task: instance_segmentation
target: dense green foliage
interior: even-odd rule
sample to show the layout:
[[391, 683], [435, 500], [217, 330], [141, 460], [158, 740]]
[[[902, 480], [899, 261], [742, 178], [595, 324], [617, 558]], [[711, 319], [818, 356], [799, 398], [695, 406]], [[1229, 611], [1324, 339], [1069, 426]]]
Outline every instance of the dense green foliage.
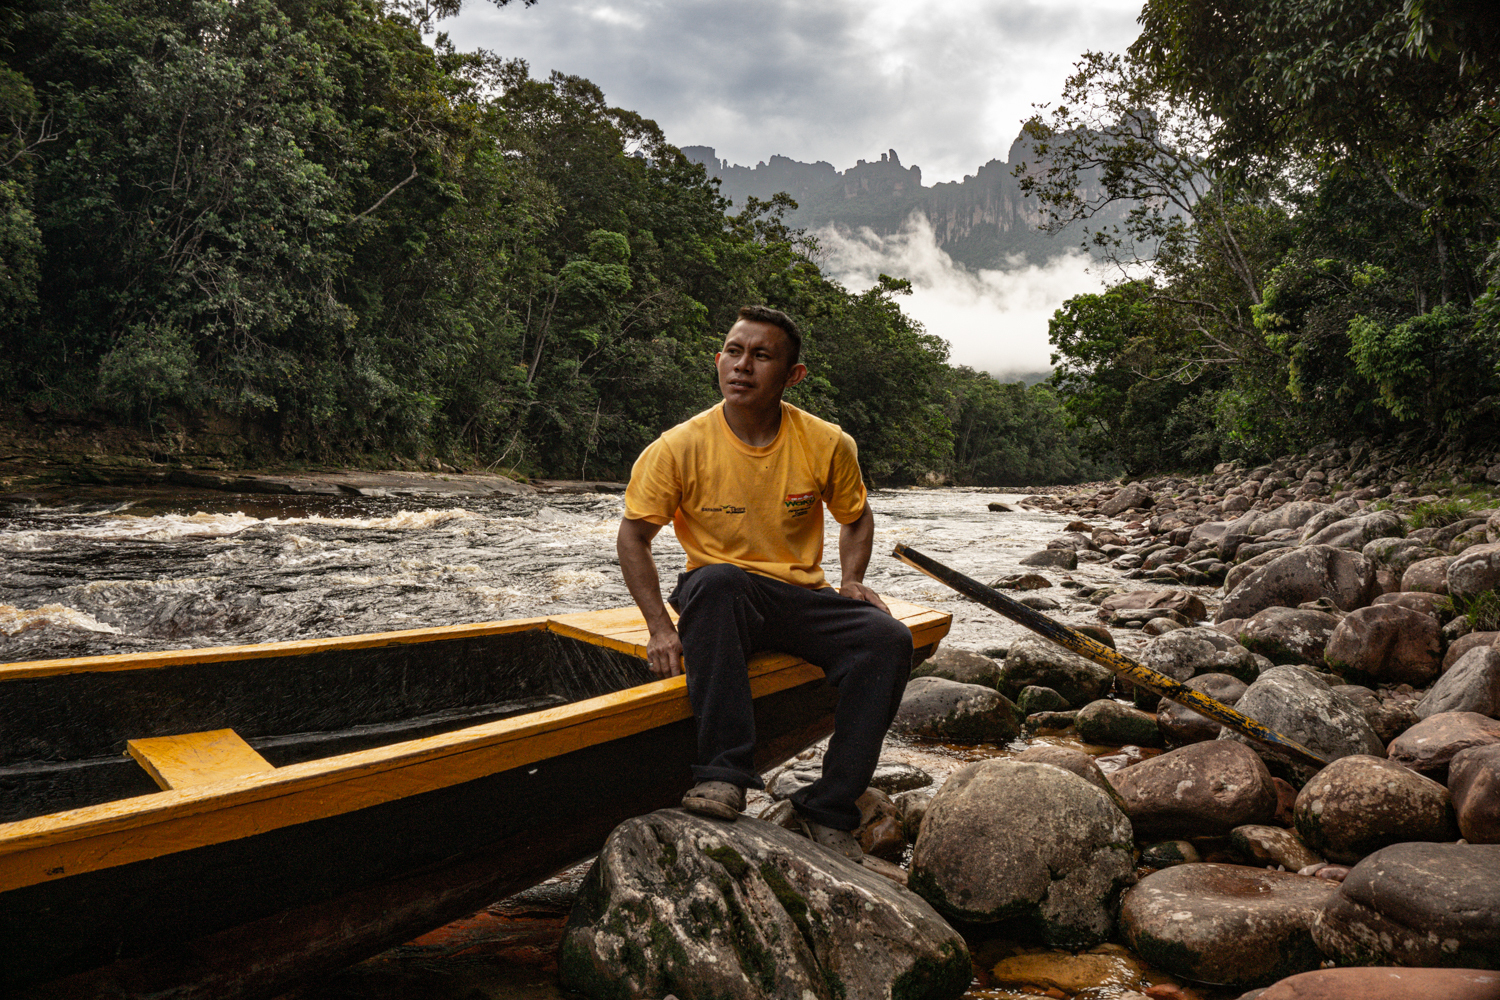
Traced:
[[1103, 471], [1078, 455], [1052, 395], [947, 366], [947, 344], [923, 332], [896, 304], [907, 283], [891, 278], [857, 295], [821, 275], [806, 239], [781, 221], [794, 204], [782, 196], [728, 217], [716, 186], [645, 118], [609, 105], [597, 87], [575, 76], [533, 80], [525, 63], [423, 43], [419, 27], [458, 4], [390, 5], [364, 0], [22, 0], [0, 12], [0, 19], [0, 321], [1, 385], [10, 400], [98, 414], [183, 440], [206, 421], [231, 422], [248, 445], [234, 460], [429, 457], [550, 476], [621, 477], [652, 436], [717, 400], [711, 358], [741, 304], [759, 301], [788, 310], [804, 325], [811, 376], [790, 398], [850, 430], [875, 481], [911, 481], [934, 473], [976, 483], [1061, 482]]
[[[1486, 4], [1453, 0], [1148, 0], [1141, 16], [1142, 34], [1125, 55], [1086, 54], [1061, 106], [1028, 122], [1039, 159], [1021, 174], [1023, 187], [1042, 197], [1056, 226], [1094, 218], [1108, 205], [1133, 205], [1125, 225], [1094, 228], [1092, 242], [1133, 272], [1132, 280], [1068, 303], [1052, 323], [1056, 383], [1071, 421], [1095, 450], [1111, 450], [1132, 470], [1204, 464], [1223, 458], [1265, 456], [1327, 439], [1420, 429], [1431, 435], [1491, 441], [1500, 428], [1500, 87], [1500, 29]], [[1086, 202], [1076, 180], [1085, 171], [1098, 171], [1103, 193]]]

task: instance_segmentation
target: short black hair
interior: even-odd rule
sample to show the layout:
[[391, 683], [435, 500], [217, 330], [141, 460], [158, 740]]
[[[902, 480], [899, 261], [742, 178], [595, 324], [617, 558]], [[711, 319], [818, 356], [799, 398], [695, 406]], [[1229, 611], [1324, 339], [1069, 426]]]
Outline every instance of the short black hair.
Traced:
[[740, 308], [738, 312], [738, 320], [762, 323], [778, 327], [785, 333], [791, 345], [789, 368], [799, 363], [802, 335], [796, 323], [785, 312], [761, 305], [748, 305]]

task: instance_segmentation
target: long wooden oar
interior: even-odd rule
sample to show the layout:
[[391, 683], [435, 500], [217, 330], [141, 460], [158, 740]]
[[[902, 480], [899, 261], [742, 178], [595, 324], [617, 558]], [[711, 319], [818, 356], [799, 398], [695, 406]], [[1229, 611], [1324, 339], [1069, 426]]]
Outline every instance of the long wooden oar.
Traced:
[[1115, 650], [899, 543], [893, 556], [952, 588], [967, 597], [1009, 618], [1044, 637], [1116, 673], [1141, 686], [1234, 730], [1252, 740], [1301, 762], [1321, 769], [1329, 762], [1298, 743], [1200, 692], [1190, 688], [1172, 678], [1139, 664]]

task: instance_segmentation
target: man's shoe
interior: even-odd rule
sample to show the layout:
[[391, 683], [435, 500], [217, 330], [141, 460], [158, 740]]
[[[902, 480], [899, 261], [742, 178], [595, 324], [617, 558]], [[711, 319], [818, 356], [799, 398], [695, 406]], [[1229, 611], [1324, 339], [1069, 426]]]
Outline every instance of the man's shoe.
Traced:
[[696, 785], [686, 793], [682, 800], [682, 808], [697, 814], [729, 821], [735, 820], [745, 807], [745, 793], [742, 787], [723, 781], [705, 781]]
[[810, 839], [858, 864], [863, 863], [864, 853], [858, 841], [851, 831], [837, 829], [817, 823], [805, 817], [800, 817]]

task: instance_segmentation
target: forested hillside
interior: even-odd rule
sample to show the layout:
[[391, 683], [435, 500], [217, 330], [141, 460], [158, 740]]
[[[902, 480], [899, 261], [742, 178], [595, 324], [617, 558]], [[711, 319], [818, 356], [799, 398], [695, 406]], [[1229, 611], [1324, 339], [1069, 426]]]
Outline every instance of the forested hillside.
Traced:
[[[1420, 452], [1495, 442], [1500, 429], [1500, 19], [1480, 0], [1269, 0], [1265, 2], [1148, 0], [1141, 15], [1142, 34], [1125, 54], [1086, 54], [1059, 107], [1026, 126], [1044, 167], [1023, 175], [1021, 184], [1048, 204], [1053, 225], [1093, 221], [1098, 246], [1126, 266], [1130, 276], [1103, 293], [1073, 298], [1052, 322], [1056, 387], [1073, 422], [1096, 451], [1118, 455], [1130, 471], [1206, 466], [1219, 459], [1269, 456], [1332, 440], [1399, 436]], [[1097, 225], [1099, 213], [1130, 201], [1136, 204], [1125, 226]], [[1082, 174], [1104, 179], [1098, 195], [1078, 194]]]
[[418, 24], [428, 11], [361, 0], [30, 0], [0, 9], [0, 300], [0, 388], [13, 419], [83, 419], [139, 429], [156, 461], [170, 461], [208, 427], [233, 427], [225, 463], [434, 460], [551, 476], [620, 477], [652, 436], [717, 399], [710, 359], [740, 305], [759, 301], [788, 310], [806, 326], [810, 377], [790, 398], [850, 430], [876, 482], [915, 481], [932, 474], [975, 483], [1066, 482], [1099, 476], [1108, 466], [1081, 456], [1050, 389], [1007, 384], [947, 363], [946, 345], [914, 324], [897, 305], [908, 286], [896, 278], [856, 295], [821, 275], [802, 236], [782, 222], [788, 201], [753, 202], [729, 216], [715, 184], [641, 115], [610, 106], [598, 88], [577, 76], [534, 80], [523, 62], [424, 44]]

